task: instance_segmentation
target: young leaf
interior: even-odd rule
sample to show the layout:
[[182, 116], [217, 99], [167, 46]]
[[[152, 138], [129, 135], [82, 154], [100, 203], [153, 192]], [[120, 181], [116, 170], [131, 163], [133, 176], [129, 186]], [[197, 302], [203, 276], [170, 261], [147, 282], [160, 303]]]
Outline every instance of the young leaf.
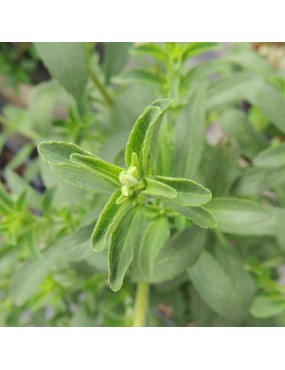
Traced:
[[40, 56], [52, 76], [59, 81], [60, 84], [72, 95], [76, 98], [79, 98], [82, 94], [88, 78], [87, 62], [86, 61], [83, 43], [73, 42], [43, 42], [38, 42], [34, 44]]
[[189, 178], [194, 178], [198, 167], [200, 163], [204, 146], [205, 138], [205, 123], [206, 101], [206, 91], [205, 86], [199, 87], [192, 97], [187, 107], [182, 112], [179, 117], [175, 130], [175, 173], [178, 177]]
[[262, 167], [274, 168], [282, 166], [285, 166], [285, 143], [283, 143], [273, 148], [269, 148], [259, 153], [254, 159], [253, 163], [255, 166]]
[[132, 158], [132, 153], [136, 153], [140, 161], [141, 157], [141, 153], [146, 133], [151, 123], [160, 116], [161, 110], [157, 107], [151, 105], [146, 108], [143, 113], [137, 120], [130, 134], [128, 142], [126, 146], [125, 157], [126, 166], [129, 167], [131, 166]]
[[215, 311], [219, 314], [229, 319], [241, 321], [246, 316], [247, 312], [244, 308], [234, 285], [229, 277], [223, 270], [212, 256], [208, 252], [204, 251], [194, 265], [188, 269], [188, 272], [195, 288], [203, 300]]
[[132, 153], [136, 153], [139, 160], [139, 164], [142, 165], [143, 171], [146, 171], [147, 163], [148, 158], [152, 149], [152, 145], [155, 140], [156, 129], [160, 124], [164, 114], [170, 103], [169, 99], [165, 99], [156, 101], [151, 105], [145, 109], [144, 113], [139, 117], [135, 124], [133, 129], [130, 134], [128, 142], [126, 146], [125, 159], [128, 168], [132, 163]]
[[148, 83], [160, 85], [164, 83], [165, 82], [163, 76], [160, 75], [143, 69], [130, 69], [132, 70], [127, 70], [122, 73], [111, 80], [115, 83], [122, 84], [144, 83]]
[[211, 42], [192, 42], [186, 47], [182, 55], [182, 60], [183, 64], [189, 58], [202, 53], [215, 49], [217, 49], [220, 45], [219, 43]]
[[175, 202], [181, 204], [185, 206], [198, 206], [209, 202], [212, 196], [210, 190], [195, 182], [190, 180], [178, 178], [165, 177], [159, 176], [155, 176], [155, 179], [171, 187], [177, 191], [177, 197], [175, 198]]
[[285, 301], [284, 297], [277, 297], [261, 296], [257, 296], [254, 300], [254, 301], [250, 309], [250, 313], [255, 317], [260, 318], [264, 318], [273, 316], [281, 313], [285, 311]]
[[51, 167], [52, 172], [62, 179], [75, 186], [82, 189], [110, 195], [117, 187], [114, 183], [106, 180], [99, 176], [97, 172], [88, 168], [66, 163], [67, 164], [63, 164], [52, 166]]
[[173, 201], [164, 201], [167, 207], [171, 208], [172, 209], [178, 213], [189, 219], [202, 228], [213, 228], [217, 226], [216, 220], [212, 214], [202, 207], [186, 207], [176, 203], [175, 200]]
[[145, 181], [146, 185], [145, 189], [141, 191], [141, 194], [144, 194], [152, 196], [163, 199], [174, 199], [177, 197], [177, 193], [175, 189], [163, 183], [164, 182], [157, 181], [153, 179], [145, 178]]
[[274, 232], [275, 218], [271, 211], [249, 200], [243, 200], [236, 198], [215, 198], [205, 206], [207, 209], [213, 213], [217, 220], [218, 226], [223, 232], [241, 235], [269, 235]]
[[47, 142], [43, 142], [38, 146], [38, 150], [42, 158], [48, 163], [52, 165], [56, 165], [66, 163], [70, 163], [70, 156], [75, 153], [83, 155], [91, 156], [93, 155], [85, 151], [78, 146], [74, 144], [65, 142], [57, 141], [51, 141]]
[[91, 238], [91, 242], [93, 247], [95, 251], [99, 251], [103, 250], [106, 244], [106, 239], [109, 228], [113, 222], [116, 216], [125, 203], [122, 206], [117, 204], [116, 201], [121, 195], [121, 189], [117, 189], [109, 199], [101, 213], [93, 231]]
[[72, 154], [70, 158], [71, 162], [79, 164], [81, 164], [94, 170], [98, 173], [98, 175], [106, 179], [107, 180], [111, 181], [120, 186], [119, 178], [119, 174], [123, 171], [124, 171], [124, 168], [115, 165], [105, 161], [97, 157], [93, 157], [79, 154]]
[[114, 229], [112, 233], [110, 246], [109, 251], [109, 282], [112, 290], [116, 292], [120, 289], [123, 283], [124, 276], [133, 258], [135, 244], [138, 237], [139, 228], [141, 227], [142, 215], [142, 208], [138, 207], [130, 210], [127, 215], [122, 218], [117, 224]]
[[160, 46], [154, 43], [144, 43], [139, 45], [138, 45], [131, 49], [131, 54], [135, 55], [139, 55], [146, 54], [151, 56], [154, 58], [162, 60], [164, 62], [166, 62], [168, 57], [167, 54], [164, 49]]

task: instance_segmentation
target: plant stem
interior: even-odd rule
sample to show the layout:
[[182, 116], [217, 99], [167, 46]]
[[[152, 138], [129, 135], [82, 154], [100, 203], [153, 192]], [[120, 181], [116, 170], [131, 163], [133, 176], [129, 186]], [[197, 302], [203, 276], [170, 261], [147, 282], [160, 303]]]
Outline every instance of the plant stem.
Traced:
[[148, 306], [148, 301], [149, 285], [146, 283], [139, 283], [137, 287], [136, 300], [135, 309], [135, 313], [134, 318], [133, 327], [144, 327], [145, 325], [145, 319], [146, 313]]
[[107, 91], [104, 85], [101, 83], [93, 69], [92, 66], [89, 66], [89, 75], [92, 81], [97, 88], [100, 92], [102, 96], [105, 100], [110, 106], [113, 104], [113, 100]]

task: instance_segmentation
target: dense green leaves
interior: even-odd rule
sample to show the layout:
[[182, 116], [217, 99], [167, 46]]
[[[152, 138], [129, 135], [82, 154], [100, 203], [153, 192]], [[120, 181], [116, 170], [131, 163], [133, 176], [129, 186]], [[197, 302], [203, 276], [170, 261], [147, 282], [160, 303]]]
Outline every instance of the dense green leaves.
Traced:
[[78, 99], [82, 94], [88, 78], [87, 68], [87, 64], [85, 56], [84, 45], [81, 43], [71, 42], [67, 43], [61, 42], [47, 42], [43, 43], [35, 43], [36, 48], [49, 71], [54, 78], [72, 95]]

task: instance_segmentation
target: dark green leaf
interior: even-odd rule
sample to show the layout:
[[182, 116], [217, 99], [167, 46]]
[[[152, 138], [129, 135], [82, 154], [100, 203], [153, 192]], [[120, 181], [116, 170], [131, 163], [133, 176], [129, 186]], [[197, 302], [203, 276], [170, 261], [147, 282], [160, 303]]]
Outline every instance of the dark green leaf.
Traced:
[[96, 224], [93, 232], [91, 238], [91, 242], [93, 247], [95, 251], [103, 250], [106, 244], [106, 239], [108, 232], [109, 228], [113, 222], [115, 217], [118, 213], [120, 209], [123, 205], [121, 206], [116, 203], [116, 200], [121, 196], [121, 192], [118, 188], [110, 198], [102, 211]]
[[109, 282], [112, 290], [117, 291], [121, 288], [125, 274], [133, 258], [134, 254], [134, 249], [138, 235], [142, 220], [142, 208], [132, 208], [125, 217], [120, 220], [115, 227], [112, 233], [110, 246], [109, 251]]

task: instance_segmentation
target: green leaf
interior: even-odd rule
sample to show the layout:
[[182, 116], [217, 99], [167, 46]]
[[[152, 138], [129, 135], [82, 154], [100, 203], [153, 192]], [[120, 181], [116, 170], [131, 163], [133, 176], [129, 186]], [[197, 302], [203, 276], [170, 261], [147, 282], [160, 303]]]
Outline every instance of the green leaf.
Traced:
[[124, 168], [115, 165], [105, 161], [97, 157], [93, 157], [85, 155], [77, 154], [72, 154], [70, 157], [71, 162], [79, 164], [81, 164], [94, 170], [98, 173], [98, 175], [110, 181], [119, 186], [121, 185], [119, 179], [119, 175], [123, 170], [124, 172]]
[[273, 87], [269, 85], [264, 83], [259, 88], [257, 94], [251, 94], [247, 97], [250, 103], [258, 107], [264, 114], [281, 132], [285, 133], [285, 102], [284, 98], [280, 92]]
[[247, 312], [253, 300], [256, 288], [253, 279], [250, 274], [246, 271], [242, 260], [236, 248], [229, 243], [225, 247], [218, 244], [215, 249], [215, 257], [217, 261], [221, 267], [224, 271], [230, 278], [235, 287], [237, 294], [240, 298], [241, 305]]
[[197, 90], [190, 100], [188, 106], [184, 109], [179, 117], [175, 130], [175, 172], [178, 177], [189, 178], [194, 178], [201, 160], [205, 139], [205, 123], [206, 101], [206, 92], [205, 85], [197, 89]]
[[43, 257], [41, 261], [29, 260], [18, 270], [16, 272], [12, 279], [11, 293], [14, 301], [18, 307], [28, 301], [38, 290], [43, 280], [55, 265], [62, 260], [66, 262], [73, 259], [77, 262], [85, 258], [85, 256], [90, 255], [90, 243], [89, 245], [90, 234], [92, 229], [88, 226], [72, 233], [67, 237], [55, 243], [50, 247], [47, 248], [43, 253]]
[[215, 219], [213, 215], [208, 211], [202, 207], [185, 207], [176, 203], [175, 201], [164, 201], [165, 205], [170, 208], [187, 218], [194, 222], [194, 223], [202, 228], [213, 228], [217, 226], [216, 220]]
[[14, 203], [6, 191], [4, 187], [0, 181], [0, 209], [2, 212], [6, 212], [11, 213], [9, 212], [13, 209]]
[[72, 95], [76, 98], [79, 98], [82, 94], [88, 79], [88, 72], [83, 43], [73, 42], [51, 42], [39, 43], [38, 41], [35, 45], [40, 56], [52, 76]]
[[109, 282], [112, 290], [116, 292], [120, 289], [123, 283], [124, 276], [133, 258], [134, 254], [134, 249], [136, 241], [138, 237], [139, 229], [141, 227], [142, 217], [142, 208], [132, 208], [125, 217], [122, 218], [117, 224], [112, 233], [111, 237], [111, 241], [109, 251]]
[[105, 44], [105, 52], [103, 64], [103, 68], [105, 72], [106, 83], [108, 84], [113, 76], [117, 75], [123, 68], [126, 64], [128, 60], [129, 54], [129, 50], [132, 44], [133, 43], [127, 42], [110, 42]]
[[113, 78], [112, 82], [119, 84], [124, 84], [143, 83], [148, 83], [160, 85], [164, 83], [165, 82], [163, 76], [160, 75], [150, 71], [142, 69], [130, 69], [132, 70], [127, 70], [122, 73], [114, 78]]
[[154, 43], [142, 43], [144, 44], [140, 44], [131, 49], [131, 54], [136, 55], [142, 55], [146, 54], [153, 57], [154, 58], [162, 60], [164, 62], [166, 62], [168, 57], [167, 54], [164, 49], [160, 46]]
[[255, 196], [262, 193], [265, 190], [270, 190], [285, 184], [285, 166], [278, 168], [277, 172], [275, 168], [255, 167], [246, 169], [243, 174], [239, 177], [237, 182], [235, 184], [233, 191], [235, 195], [240, 196]]
[[142, 273], [147, 276], [151, 276], [153, 274], [154, 264], [157, 257], [160, 251], [163, 247], [170, 235], [170, 230], [168, 220], [165, 216], [159, 216], [151, 221], [149, 223], [144, 231], [139, 250], [138, 260], [137, 264]]
[[228, 319], [241, 321], [246, 316], [247, 312], [243, 307], [241, 303], [235, 287], [230, 278], [224, 271], [217, 262], [208, 252], [204, 251], [194, 265], [188, 269], [188, 272], [195, 288], [201, 297], [214, 311]]
[[221, 105], [251, 97], [257, 94], [263, 83], [262, 79], [254, 73], [248, 72], [239, 72], [234, 74], [228, 78], [224, 78], [212, 83], [208, 91], [207, 108], [211, 109], [220, 105]]
[[52, 172], [65, 181], [83, 190], [87, 190], [110, 195], [117, 187], [114, 183], [106, 180], [99, 176], [97, 172], [89, 168], [66, 163], [57, 165], [51, 167]]
[[213, 213], [217, 221], [219, 229], [226, 233], [230, 233], [240, 235], [269, 235], [274, 233], [275, 218], [272, 212], [258, 204], [251, 201], [238, 199], [239, 198], [215, 198], [205, 206], [209, 211]]
[[194, 43], [190, 43], [185, 49], [182, 55], [182, 60], [183, 64], [189, 58], [202, 53], [215, 49], [216, 49], [221, 46], [220, 45], [219, 43], [211, 42], [192, 42]]
[[146, 185], [145, 189], [141, 191], [141, 194], [144, 194], [159, 198], [160, 199], [174, 199], [178, 196], [176, 190], [160, 181], [157, 181], [153, 179], [145, 178], [145, 181]]
[[125, 159], [127, 167], [130, 167], [132, 163], [132, 153], [136, 153], [138, 157], [140, 165], [144, 168], [142, 168], [145, 172], [147, 165], [147, 160], [151, 150], [153, 141], [157, 140], [157, 137], [153, 138], [158, 133], [154, 130], [160, 125], [164, 112], [168, 107], [171, 102], [167, 99], [162, 100], [156, 101], [151, 105], [145, 109], [144, 113], [139, 117], [135, 124], [133, 129], [130, 134], [128, 142], [126, 146]]
[[[146, 255], [148, 252], [147, 239], [151, 243], [158, 239], [161, 244], [163, 239], [163, 232], [159, 228], [155, 229], [153, 224], [152, 230], [153, 240], [151, 240], [151, 234], [147, 237], [144, 236], [146, 242], [141, 244], [133, 266], [132, 277], [134, 281], [145, 281], [151, 283], [159, 283], [171, 280], [183, 273], [187, 268], [194, 264], [201, 253], [205, 244], [207, 233], [201, 229], [194, 226], [183, 231], [177, 234], [166, 242], [160, 250], [152, 266], [152, 269], [147, 268], [148, 260]], [[168, 233], [165, 228], [165, 238]], [[146, 248], [146, 251], [141, 250], [141, 248]]]
[[260, 318], [264, 318], [273, 316], [281, 313], [285, 311], [285, 301], [284, 297], [277, 297], [261, 296], [257, 296], [254, 300], [254, 301], [250, 309], [250, 313], [255, 317]]
[[248, 51], [246, 52], [242, 52], [234, 53], [226, 55], [222, 58], [222, 61], [236, 65], [246, 70], [255, 72], [265, 76], [272, 74], [272, 70], [265, 58], [264, 58], [257, 53], [252, 51]]
[[177, 196], [174, 201], [181, 204], [185, 206], [198, 206], [209, 202], [212, 196], [210, 190], [195, 182], [190, 180], [178, 178], [165, 177], [159, 176], [155, 176], [155, 179], [171, 187], [177, 191]]
[[283, 143], [277, 146], [278, 147], [269, 148], [259, 153], [254, 159], [253, 163], [255, 166], [262, 167], [274, 168], [282, 166], [285, 166], [285, 143]]
[[96, 224], [93, 232], [91, 238], [91, 242], [93, 247], [95, 251], [100, 251], [104, 249], [106, 245], [106, 240], [109, 229], [120, 209], [124, 207], [124, 203], [122, 206], [117, 204], [116, 201], [121, 195], [121, 190], [117, 189], [113, 194], [108, 201], [102, 211]]
[[92, 156], [92, 155], [78, 146], [74, 144], [60, 141], [50, 141], [48, 142], [43, 142], [38, 146], [38, 150], [43, 160], [52, 165], [64, 164], [65, 163], [70, 164], [70, 156], [75, 153], [83, 155]]

